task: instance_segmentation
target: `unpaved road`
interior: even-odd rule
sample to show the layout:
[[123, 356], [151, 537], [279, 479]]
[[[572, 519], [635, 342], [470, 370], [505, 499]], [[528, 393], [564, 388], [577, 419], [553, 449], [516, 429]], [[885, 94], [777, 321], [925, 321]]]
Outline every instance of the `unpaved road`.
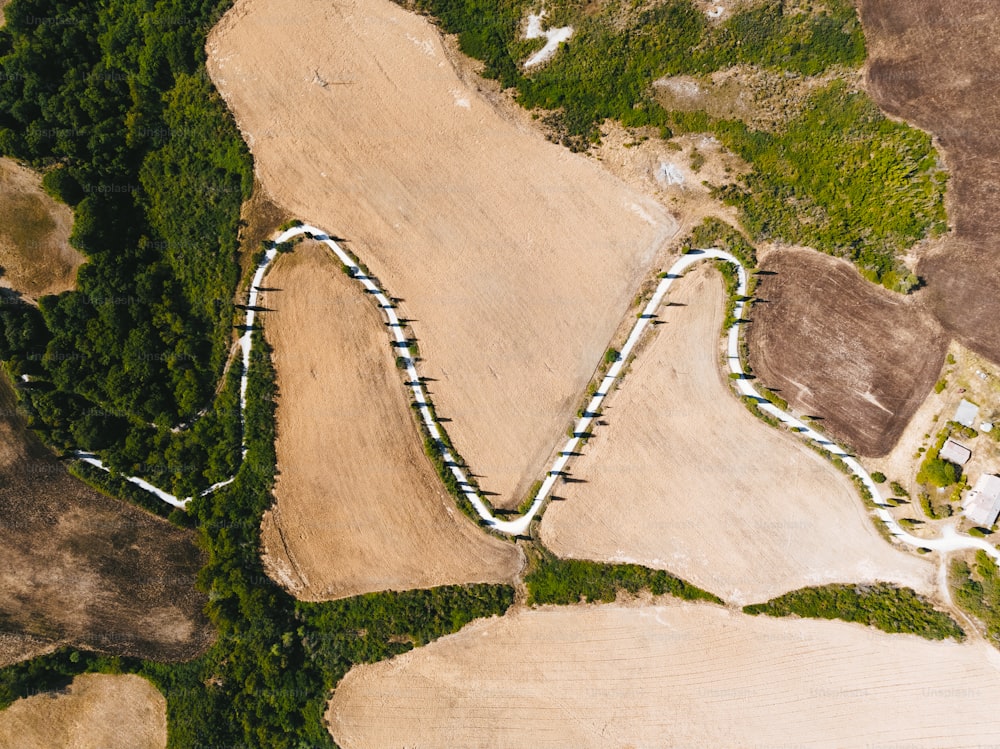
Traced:
[[264, 517], [262, 534], [269, 574], [301, 599], [326, 600], [390, 589], [401, 590], [477, 582], [511, 582], [523, 564], [517, 546], [482, 532], [476, 524], [460, 512], [445, 491], [427, 456], [402, 387], [379, 310], [342, 271], [340, 263], [323, 244], [308, 242], [276, 260], [261, 300], [267, 340], [273, 348], [279, 395], [276, 414], [278, 474], [274, 490], [275, 506]]
[[719, 332], [723, 324], [724, 288], [719, 272], [704, 266], [691, 270], [658, 314], [662, 323], [649, 332], [649, 341], [609, 400], [603, 416], [608, 426], [598, 428], [573, 467], [573, 483], [558, 483], [554, 492], [564, 500], [553, 502], [542, 517], [541, 541], [558, 556], [633, 563], [667, 570], [734, 603], [745, 604], [769, 599], [796, 588], [832, 582], [892, 581], [928, 594], [934, 591], [934, 570], [929, 561], [890, 547], [878, 533], [849, 479], [792, 435], [782, 433], [757, 420], [735, 398], [719, 370]]
[[399, 314], [413, 320], [436, 408], [450, 420], [448, 430], [497, 506], [516, 506], [549, 457], [553, 435], [563, 433], [587, 383], [662, 244], [676, 232], [676, 223], [657, 202], [626, 186], [592, 160], [546, 141], [538, 131], [505, 118], [454, 70], [433, 24], [387, 0], [239, 0], [209, 35], [207, 68], [249, 143], [260, 183], [288, 214], [344, 235], [352, 249], [402, 302]]

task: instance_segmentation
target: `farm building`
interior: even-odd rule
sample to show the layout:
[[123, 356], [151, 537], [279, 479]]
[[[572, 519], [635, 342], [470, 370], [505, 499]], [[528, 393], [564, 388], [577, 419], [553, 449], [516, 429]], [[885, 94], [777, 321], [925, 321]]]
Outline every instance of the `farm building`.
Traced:
[[972, 454], [970, 449], [949, 437], [944, 444], [939, 453], [940, 458], [961, 466], [969, 461]]
[[964, 426], [972, 428], [978, 416], [979, 411], [979, 407], [975, 404], [963, 398], [957, 408], [953, 419]]
[[974, 487], [968, 494], [963, 504], [964, 515], [979, 526], [990, 528], [995, 523], [1000, 515], [1000, 476], [983, 474], [979, 479]]

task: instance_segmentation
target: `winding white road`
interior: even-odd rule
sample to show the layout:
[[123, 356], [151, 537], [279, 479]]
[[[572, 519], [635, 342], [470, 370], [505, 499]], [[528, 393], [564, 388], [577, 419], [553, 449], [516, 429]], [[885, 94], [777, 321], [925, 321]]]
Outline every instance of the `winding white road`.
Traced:
[[[903, 543], [942, 552], [950, 552], [971, 549], [983, 550], [1000, 564], [1000, 552], [986, 540], [958, 533], [953, 527], [945, 527], [938, 538], [920, 538], [905, 531], [893, 517], [876, 484], [863, 466], [841, 446], [763, 398], [753, 386], [742, 366], [739, 350], [741, 320], [746, 306], [747, 270], [734, 255], [718, 249], [694, 250], [678, 259], [662, 278], [649, 302], [639, 316], [618, 357], [612, 364], [574, 427], [574, 435], [563, 445], [526, 513], [513, 521], [495, 518], [442, 440], [442, 430], [435, 417], [411, 355], [405, 329], [389, 297], [324, 230], [309, 225], [298, 225], [281, 233], [274, 239], [277, 245], [301, 235], [309, 235], [328, 246], [368, 294], [372, 295], [387, 318], [393, 346], [401, 353], [413, 397], [428, 433], [437, 441], [442, 459], [454, 476], [462, 492], [480, 517], [493, 529], [511, 535], [524, 534], [568, 465], [570, 459], [585, 438], [604, 401], [647, 327], [654, 319], [672, 284], [694, 264], [707, 260], [720, 260], [735, 266], [738, 275], [737, 300], [734, 312], [736, 322], [727, 330], [727, 361], [739, 393], [755, 400], [760, 410], [772, 416], [831, 455], [839, 457], [868, 490], [877, 506], [876, 513], [893, 537]], [[245, 411], [247, 383], [255, 310], [264, 275], [278, 253], [272, 248], [264, 256], [253, 277], [249, 292], [244, 333], [239, 341], [243, 366], [240, 388], [241, 415]], [[185, 507], [190, 498], [180, 499], [136, 477], [127, 477], [130, 481], [175, 507]], [[92, 454], [78, 453], [80, 459], [105, 470], [103, 463]], [[202, 497], [232, 482], [231, 478], [207, 488]], [[244, 436], [243, 453], [245, 458], [246, 448]]]

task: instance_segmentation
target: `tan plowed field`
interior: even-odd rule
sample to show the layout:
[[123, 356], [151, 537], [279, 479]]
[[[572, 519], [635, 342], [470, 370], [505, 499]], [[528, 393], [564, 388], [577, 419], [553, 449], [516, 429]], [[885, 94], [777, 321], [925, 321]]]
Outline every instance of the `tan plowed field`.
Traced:
[[[0, 265], [2, 272], [0, 286], [11, 288], [31, 298], [57, 293], [74, 288], [77, 269], [86, 259], [68, 243], [73, 220], [73, 211], [67, 206], [55, 201], [41, 190], [41, 176], [9, 159], [3, 157], [0, 161]], [[2, 7], [0, 7], [0, 24], [2, 24]]]
[[781, 433], [753, 417], [735, 397], [721, 375], [719, 336], [723, 319], [724, 290], [719, 272], [705, 266], [696, 268], [676, 284], [668, 300], [678, 306], [663, 307], [653, 332], [617, 391], [612, 394], [602, 417], [605, 421], [572, 466], [572, 483], [557, 484], [554, 493], [565, 501], [552, 501], [543, 518], [540, 537], [558, 556], [635, 562], [669, 571], [734, 603], [759, 602], [793, 589], [826, 582], [892, 580], [925, 592], [932, 590], [934, 570], [929, 562], [895, 549], [879, 536], [850, 480], [791, 435]]
[[167, 743], [166, 700], [152, 684], [141, 677], [130, 675], [87, 674], [77, 677], [65, 692], [39, 694], [17, 701], [0, 713], [0, 749], [52, 749], [59, 747], [78, 749], [163, 749]]
[[269, 573], [301, 599], [324, 600], [388, 589], [414, 589], [446, 584], [511, 581], [522, 565], [521, 552], [511, 543], [489, 536], [455, 507], [423, 451], [421, 437], [413, 419], [381, 315], [370, 298], [342, 272], [339, 261], [324, 246], [309, 241], [276, 261], [265, 281], [264, 307], [266, 336], [273, 349], [278, 382], [276, 507], [263, 520], [263, 537]]
[[755, 618], [718, 607], [677, 603], [669, 606], [588, 606], [514, 610], [505, 617], [478, 621], [458, 633], [388, 661], [354, 668], [336, 688], [327, 716], [333, 738], [344, 749], [407, 747], [543, 748], [674, 747], [974, 747], [1000, 743], [1000, 676], [996, 652], [984, 644], [931, 643], [913, 636], [890, 635], [843, 622]]
[[502, 116], [454, 71], [434, 25], [386, 0], [300, 0], [239, 0], [210, 34], [208, 68], [253, 151], [258, 178], [276, 203], [293, 215], [340, 235], [394, 296], [402, 297], [401, 315], [412, 319], [424, 361], [421, 373], [433, 378], [432, 396], [457, 447], [499, 506], [515, 504], [544, 470], [554, 442], [568, 426], [581, 394], [661, 244], [675, 232], [675, 225], [658, 204], [624, 185], [593, 161], [544, 140], [541, 134]]

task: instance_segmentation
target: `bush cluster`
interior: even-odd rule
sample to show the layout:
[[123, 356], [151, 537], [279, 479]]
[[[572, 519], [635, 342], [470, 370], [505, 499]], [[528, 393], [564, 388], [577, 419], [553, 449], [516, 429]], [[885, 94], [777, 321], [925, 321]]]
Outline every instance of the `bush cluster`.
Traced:
[[946, 613], [939, 611], [927, 600], [908, 588], [900, 588], [887, 582], [866, 585], [834, 584], [797, 590], [764, 603], [745, 606], [743, 612], [754, 615], [763, 614], [780, 617], [794, 615], [811, 618], [838, 619], [870, 625], [889, 633], [913, 633], [929, 639], [938, 640], [950, 637], [959, 640], [964, 639], [964, 632]]

